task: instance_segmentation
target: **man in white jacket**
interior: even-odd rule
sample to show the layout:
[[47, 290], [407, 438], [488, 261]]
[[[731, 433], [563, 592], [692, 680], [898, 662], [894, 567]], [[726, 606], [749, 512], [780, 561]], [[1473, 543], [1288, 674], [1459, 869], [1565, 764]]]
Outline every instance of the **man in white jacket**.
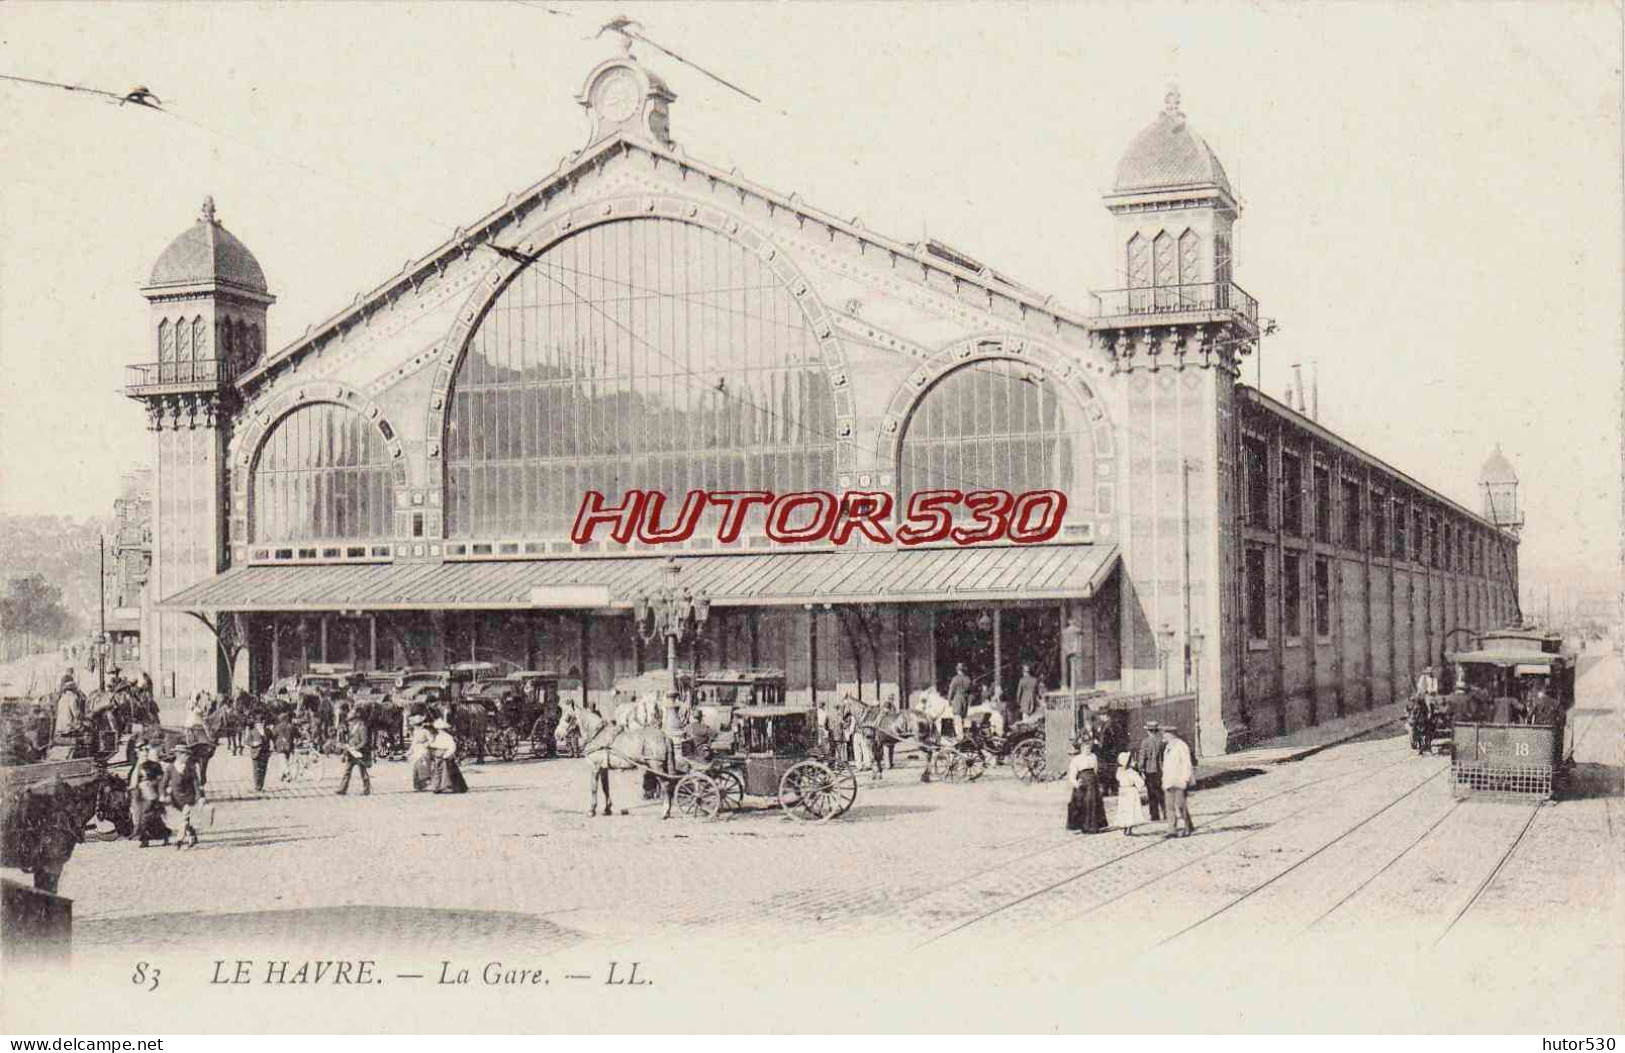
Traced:
[[[1170, 824], [1168, 837], [1187, 836], [1195, 830], [1188, 806], [1187, 795], [1194, 782], [1194, 763], [1189, 747], [1178, 733], [1177, 728], [1170, 727], [1163, 729], [1165, 744], [1162, 760], [1162, 787], [1165, 797], [1165, 805]], [[1180, 835], [1179, 828], [1181, 816], [1185, 825], [1185, 833]]]

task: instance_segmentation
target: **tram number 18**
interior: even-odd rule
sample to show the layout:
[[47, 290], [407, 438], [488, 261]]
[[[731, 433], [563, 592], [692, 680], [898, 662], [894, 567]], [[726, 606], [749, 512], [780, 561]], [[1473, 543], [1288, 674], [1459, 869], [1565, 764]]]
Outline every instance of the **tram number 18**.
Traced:
[[1495, 753], [1503, 752], [1518, 757], [1527, 757], [1531, 756], [1530, 744], [1526, 742], [1511, 743], [1499, 749], [1497, 744], [1481, 741], [1478, 744], [1478, 754], [1482, 757], [1487, 757]]

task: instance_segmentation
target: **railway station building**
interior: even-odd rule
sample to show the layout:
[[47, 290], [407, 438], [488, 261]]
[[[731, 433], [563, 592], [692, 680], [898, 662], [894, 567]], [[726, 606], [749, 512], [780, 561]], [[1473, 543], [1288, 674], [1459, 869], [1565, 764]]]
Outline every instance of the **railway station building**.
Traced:
[[[144, 637], [145, 664], [167, 694], [265, 685], [319, 661], [385, 669], [483, 659], [578, 673], [588, 697], [602, 696], [617, 678], [665, 664], [665, 646], [633, 631], [638, 598], [669, 579], [710, 603], [704, 627], [679, 645], [683, 665], [784, 668], [792, 701], [860, 691], [868, 700], [946, 683], [958, 661], [1012, 693], [1025, 662], [1049, 685], [1196, 694], [1200, 750], [1206, 754], [1397, 699], [1455, 633], [1513, 617], [1517, 536], [1241, 381], [1241, 363], [1260, 337], [1259, 304], [1237, 284], [1233, 232], [1240, 211], [1226, 171], [1171, 98], [1127, 148], [1105, 198], [1128, 287], [1048, 296], [939, 241], [903, 242], [690, 155], [673, 140], [674, 93], [628, 51], [590, 70], [579, 96], [591, 133], [559, 167], [278, 349], [267, 340], [272, 284], [212, 204], [161, 253], [145, 288], [151, 318], [126, 389], [149, 413], [154, 477], [152, 612]], [[666, 493], [668, 522], [687, 491], [882, 493], [904, 509], [915, 492], [944, 489], [1064, 492], [1065, 516], [1051, 539], [1025, 544], [788, 543], [770, 538], [757, 514], [733, 541], [719, 540], [713, 511], [678, 545], [570, 536], [587, 490], [615, 505], [634, 490]]]

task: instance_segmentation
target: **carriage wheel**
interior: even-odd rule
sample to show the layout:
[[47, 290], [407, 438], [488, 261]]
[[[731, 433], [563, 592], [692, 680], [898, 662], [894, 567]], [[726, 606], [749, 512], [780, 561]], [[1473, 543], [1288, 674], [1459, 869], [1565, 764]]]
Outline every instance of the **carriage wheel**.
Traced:
[[836, 810], [831, 818], [838, 817], [848, 811], [855, 802], [858, 792], [858, 780], [856, 771], [850, 764], [834, 771], [834, 783], [832, 790]]
[[744, 804], [745, 790], [742, 778], [734, 771], [723, 769], [712, 774], [712, 778], [716, 780], [721, 791], [724, 806], [732, 810], [741, 810]]
[[517, 733], [510, 727], [499, 732], [497, 740], [497, 752], [503, 761], [513, 761], [517, 755], [519, 739]]
[[1041, 739], [1029, 739], [1019, 744], [1010, 756], [1017, 778], [1024, 782], [1033, 783], [1045, 781], [1049, 778], [1045, 746]]
[[973, 750], [962, 753], [964, 764], [963, 778], [967, 781], [973, 781], [980, 778], [986, 771], [986, 758], [981, 750]]
[[956, 749], [944, 746], [936, 751], [930, 760], [935, 776], [945, 782], [956, 782], [965, 779], [966, 767], [965, 756]]
[[674, 791], [674, 805], [681, 814], [689, 818], [714, 819], [722, 808], [723, 794], [717, 782], [704, 773], [692, 772], [681, 777], [678, 781]]
[[780, 780], [779, 802], [782, 809], [794, 818], [823, 822], [839, 814], [839, 796], [836, 791], [837, 773], [821, 761], [805, 760], [791, 767]]

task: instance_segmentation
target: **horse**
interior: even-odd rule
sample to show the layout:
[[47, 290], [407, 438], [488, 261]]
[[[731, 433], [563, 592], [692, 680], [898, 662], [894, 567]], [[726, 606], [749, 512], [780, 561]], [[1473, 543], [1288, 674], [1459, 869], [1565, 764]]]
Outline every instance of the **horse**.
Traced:
[[[591, 816], [598, 815], [598, 791], [601, 783], [604, 796], [604, 817], [613, 815], [609, 775], [611, 770], [652, 772], [659, 775], [665, 791], [665, 810], [663, 820], [671, 817], [678, 766], [677, 751], [673, 741], [657, 727], [624, 728], [590, 710], [577, 709], [574, 716], [581, 726], [582, 754], [589, 762], [592, 793]], [[569, 715], [559, 724], [562, 731]]]
[[[939, 735], [946, 734], [957, 740], [964, 734], [963, 719], [955, 712], [951, 702], [933, 687], [912, 693], [910, 700], [910, 710], [921, 714], [933, 722], [933, 726], [937, 728]], [[946, 730], [951, 726], [951, 731]]]
[[458, 702], [447, 705], [447, 720], [463, 754], [473, 753], [478, 764], [483, 764], [485, 757], [486, 733], [490, 718], [489, 711], [480, 703]]
[[878, 781], [882, 778], [881, 759], [883, 755], [892, 758], [891, 766], [895, 769], [895, 748], [900, 742], [915, 742], [928, 753], [928, 761], [921, 775], [921, 782], [931, 782], [929, 757], [940, 747], [939, 725], [924, 714], [915, 710], [892, 711], [879, 704], [869, 705], [856, 701], [856, 706], [860, 709], [859, 728], [868, 740], [875, 760], [873, 780]]
[[120, 837], [129, 836], [134, 830], [125, 781], [99, 766], [92, 779], [71, 783], [57, 774], [24, 787], [4, 802], [5, 815], [0, 823], [0, 863], [32, 873], [34, 889], [56, 893], [62, 873], [76, 846], [84, 840], [84, 828], [92, 818], [112, 824]]
[[560, 710], [558, 718], [553, 734], [556, 753], [571, 757], [582, 757], [581, 747], [582, 739], [582, 721], [579, 715], [586, 710], [572, 702]]

